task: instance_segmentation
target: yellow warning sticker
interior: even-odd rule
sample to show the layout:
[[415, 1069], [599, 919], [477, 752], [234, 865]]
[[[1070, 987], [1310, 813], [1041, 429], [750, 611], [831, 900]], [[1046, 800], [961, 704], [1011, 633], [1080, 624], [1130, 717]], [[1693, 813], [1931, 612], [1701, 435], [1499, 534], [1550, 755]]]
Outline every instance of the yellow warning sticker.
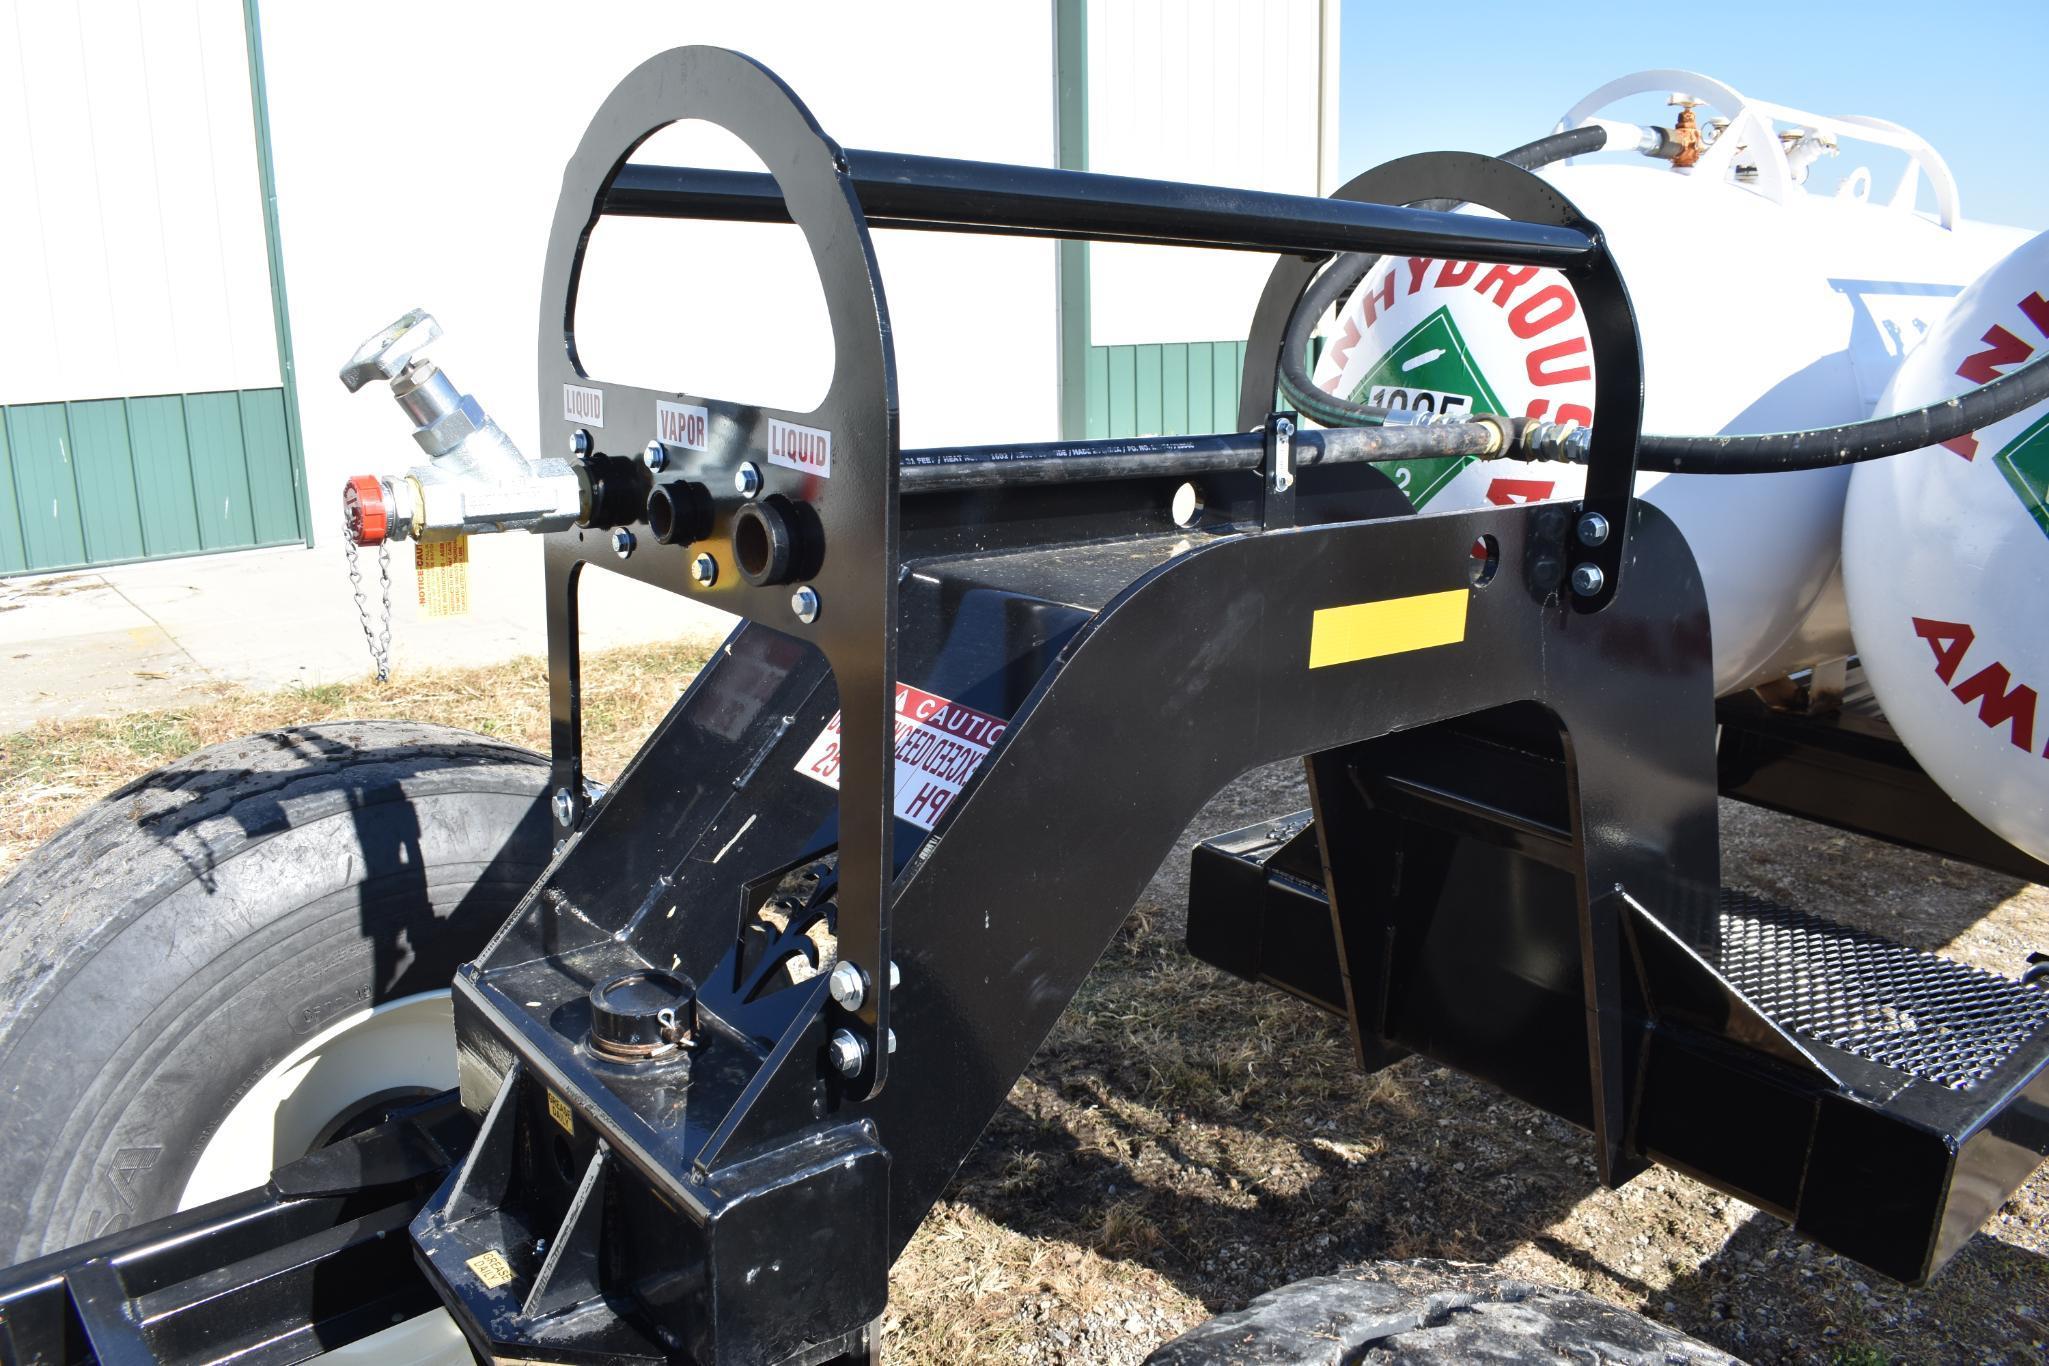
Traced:
[[466, 1260], [466, 1265], [486, 1288], [497, 1289], [513, 1280], [513, 1269], [499, 1251], [492, 1250]]
[[448, 540], [416, 542], [415, 553], [418, 605], [423, 617], [438, 618], [465, 615], [469, 612], [467, 536], [458, 536]]
[[1470, 590], [1460, 589], [1318, 609], [1313, 614], [1308, 667], [1314, 669], [1461, 642], [1464, 638]]
[[553, 1120], [567, 1133], [575, 1135], [573, 1112], [562, 1098], [550, 1091], [547, 1095], [548, 1111]]

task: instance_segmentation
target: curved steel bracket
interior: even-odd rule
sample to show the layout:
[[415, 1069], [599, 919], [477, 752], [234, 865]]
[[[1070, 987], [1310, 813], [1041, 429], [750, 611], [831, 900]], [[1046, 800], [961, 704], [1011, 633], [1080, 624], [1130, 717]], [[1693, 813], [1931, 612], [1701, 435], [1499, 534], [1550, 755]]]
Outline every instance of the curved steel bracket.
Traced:
[[[689, 479], [709, 489], [713, 510], [709, 534], [694, 543], [659, 544], [635, 512], [633, 552], [622, 560], [597, 532], [575, 529], [549, 536], [547, 554], [555, 788], [570, 795], [564, 825], [573, 829], [584, 807], [577, 697], [575, 579], [588, 564], [706, 602], [805, 642], [824, 653], [838, 686], [841, 712], [839, 951], [876, 982], [853, 1021], [869, 1044], [861, 1094], [878, 1092], [887, 1077], [890, 943], [885, 892], [892, 865], [893, 738], [898, 545], [898, 400], [887, 307], [868, 227], [841, 150], [783, 81], [757, 62], [725, 49], [686, 46], [654, 57], [631, 72], [601, 106], [566, 169], [543, 270], [539, 355], [542, 428], [560, 450], [570, 450], [582, 430], [596, 453], [612, 452], [606, 477], [628, 482], [631, 504], [643, 507], [654, 480], [636, 461], [641, 448], [658, 434], [658, 403], [690, 405], [706, 414], [704, 449], [673, 448], [663, 477]], [[636, 149], [662, 127], [702, 119], [736, 135], [770, 172], [818, 270], [836, 358], [827, 396], [808, 413], [739, 404], [680, 388], [660, 393], [587, 373], [576, 350], [575, 319], [582, 260], [611, 185]], [[734, 562], [733, 521], [750, 502], [769, 501], [809, 526], [816, 561], [802, 577], [816, 596], [810, 620], [792, 610], [793, 582], [752, 585]], [[761, 485], [752, 500], [735, 490], [734, 474], [746, 462], [757, 468]], [[719, 570], [709, 588], [692, 577], [691, 564], [699, 555], [711, 555]], [[777, 458], [794, 440], [805, 452], [794, 462]]]
[[[1622, 277], [1600, 231], [1567, 198], [1538, 176], [1495, 158], [1465, 152], [1437, 152], [1403, 157], [1361, 174], [1335, 192], [1335, 198], [1409, 205], [1431, 199], [1452, 199], [1484, 207], [1519, 220], [1571, 227], [1587, 233], [1595, 248], [1582, 264], [1563, 270], [1588, 317], [1594, 355], [1596, 410], [1585, 491], [1577, 510], [1599, 512], [1618, 532], [1596, 548], [1567, 543], [1557, 548], [1560, 559], [1538, 554], [1529, 561], [1529, 573], [1550, 581], [1532, 586], [1559, 592], [1568, 566], [1591, 563], [1601, 570], [1601, 590], [1591, 595], [1565, 594], [1576, 611], [1600, 611], [1613, 601], [1625, 567], [1643, 403], [1642, 359], [1635, 316]], [[1254, 313], [1241, 383], [1239, 428], [1257, 427], [1272, 404], [1286, 322], [1326, 258], [1291, 256], [1278, 259]]]

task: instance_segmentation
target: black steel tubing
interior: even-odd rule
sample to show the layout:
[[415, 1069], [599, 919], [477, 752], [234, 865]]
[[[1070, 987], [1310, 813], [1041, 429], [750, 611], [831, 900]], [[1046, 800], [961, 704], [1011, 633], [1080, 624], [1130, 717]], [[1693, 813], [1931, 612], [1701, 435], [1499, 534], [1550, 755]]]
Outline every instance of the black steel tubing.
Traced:
[[[1093, 482], [1125, 478], [1193, 475], [1260, 468], [1265, 459], [1264, 437], [1258, 433], [907, 450], [900, 455], [900, 489], [905, 495], [1064, 482]], [[1500, 435], [1489, 423], [1444, 424], [1298, 431], [1292, 441], [1297, 466], [1486, 454]]]
[[[1320, 253], [1363, 250], [1459, 257], [1511, 264], [1566, 268], [1587, 259], [1595, 248], [1588, 234], [1572, 228], [1385, 205], [1080, 172], [848, 149], [846, 170], [872, 226], [970, 231], [1245, 250]], [[629, 163], [621, 169], [604, 196], [602, 212], [610, 215], [788, 222], [781, 191], [769, 175]]]

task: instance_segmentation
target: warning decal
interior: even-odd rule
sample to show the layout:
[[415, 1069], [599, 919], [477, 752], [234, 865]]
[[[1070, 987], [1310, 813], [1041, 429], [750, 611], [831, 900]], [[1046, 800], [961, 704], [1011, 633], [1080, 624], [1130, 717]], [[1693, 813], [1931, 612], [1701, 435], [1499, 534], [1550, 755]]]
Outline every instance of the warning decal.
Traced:
[[[1440, 307], [1394, 344], [1354, 389], [1351, 401], [1403, 411], [1418, 411], [1434, 415], [1505, 411], [1485, 379], [1446, 307]], [[1391, 462], [1382, 465], [1419, 510], [1448, 485], [1475, 457], [1450, 457]]]
[[460, 535], [447, 540], [415, 542], [415, 557], [417, 601], [422, 617], [437, 618], [465, 615], [469, 612], [467, 536]]
[[496, 1250], [489, 1250], [479, 1255], [468, 1259], [465, 1264], [487, 1289], [497, 1289], [511, 1282], [514, 1278], [512, 1269], [502, 1254]]
[[[896, 693], [895, 746], [895, 815], [929, 832], [1008, 727], [1005, 720], [901, 683]], [[836, 790], [839, 786], [841, 717], [837, 711], [796, 764], [797, 771]]]

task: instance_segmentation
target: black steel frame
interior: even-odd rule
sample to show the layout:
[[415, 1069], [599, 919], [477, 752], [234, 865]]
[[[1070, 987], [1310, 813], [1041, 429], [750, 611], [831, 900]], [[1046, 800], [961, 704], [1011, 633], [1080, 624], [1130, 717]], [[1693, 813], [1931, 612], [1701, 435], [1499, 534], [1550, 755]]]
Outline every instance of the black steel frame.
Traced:
[[[1661, 1159], [1748, 1194], [1897, 1275], [1926, 1275], [1975, 1224], [1985, 1192], [2024, 1177], [2049, 1049], [2038, 1036], [1999, 1055], [1994, 1100], [1944, 1107], [1915, 1081], [1793, 1034], [1736, 987], [1718, 884], [1716, 733], [1706, 602], [1691, 554], [1668, 519], [1631, 496], [1643, 388], [1633, 314], [1600, 232], [1539, 179], [1465, 153], [1408, 158], [1359, 177], [1332, 201], [838, 149], [775, 76], [737, 53], [686, 47], [643, 64], [605, 102], [567, 170], [544, 272], [540, 357], [544, 429], [566, 448], [582, 434], [598, 499], [589, 526], [547, 538], [553, 778], [566, 803], [557, 860], [455, 987], [461, 1104], [478, 1133], [410, 1225], [420, 1267], [481, 1354], [593, 1361], [810, 1362], [866, 1356], [894, 1260], [1168, 851], [1207, 798], [1254, 766], [1305, 758], [1315, 805], [1280, 840], [1240, 839], [1199, 883], [1190, 940], [1202, 955], [1343, 1013], [1368, 1067], [1421, 1047], [1586, 1125], [1609, 1184]], [[890, 329], [870, 226], [1100, 238], [1272, 251], [1280, 257], [1254, 316], [1235, 436], [902, 453]], [[1376, 434], [1286, 434], [1272, 407], [1284, 321], [1321, 261], [1340, 251], [1397, 251], [1561, 268], [1592, 323], [1599, 411], [1583, 501], [1418, 515], [1374, 466]], [[804, 234], [824, 292], [838, 364], [824, 402], [805, 414], [615, 384], [578, 363], [574, 322], [583, 249], [605, 213], [793, 222]], [[614, 785], [594, 802], [582, 775], [576, 591], [591, 567], [711, 602], [744, 621]], [[931, 831], [893, 815], [899, 681], [997, 716], [1008, 729]], [[1840, 1178], [1809, 1183], [1709, 1143], [1692, 1119], [1724, 1099], [1777, 1107], [1783, 1137], [1855, 1169], [1863, 1141], [1913, 1199], [1864, 1219]], [[615, 1062], [591, 1049], [591, 987], [652, 969], [695, 984], [692, 1045], [654, 1063]], [[769, 169], [766, 178], [633, 165], [626, 158], [659, 127], [696, 117], [733, 131]], [[1457, 629], [1357, 640], [1318, 656], [1319, 614], [1425, 600], [1456, 611]], [[711, 440], [653, 474], [637, 460], [662, 401], [706, 408]], [[831, 432], [830, 476], [799, 473], [765, 459], [772, 421]], [[739, 536], [766, 504], [789, 537], [789, 573], [741, 574]], [[705, 515], [692, 535], [659, 544], [641, 512], [659, 482]], [[796, 758], [835, 713], [842, 729], [837, 792], [795, 771]], [[554, 418], [563, 384], [603, 390], [602, 429]], [[828, 997], [822, 943], [866, 977], [853, 1010]], [[94, 1284], [62, 1258], [36, 1271], [36, 1305]], [[1509, 215], [1495, 220], [1399, 207], [1433, 197], [1477, 202]], [[1602, 511], [1616, 534], [1588, 548], [1572, 532], [1580, 511]], [[1565, 588], [1572, 565], [1595, 562], [1605, 586], [1585, 598]], [[22, 1325], [23, 1283], [0, 1281], [0, 1324]], [[1418, 985], [1462, 976], [1485, 985], [1450, 1001]], [[1184, 480], [1203, 492], [1193, 521], [1168, 514]], [[857, 1067], [833, 1064], [836, 1031], [859, 1044]], [[792, 615], [795, 583], [816, 593], [814, 621]], [[603, 532], [624, 525], [639, 547], [622, 561]], [[754, 498], [733, 491], [742, 460], [763, 476]]]

